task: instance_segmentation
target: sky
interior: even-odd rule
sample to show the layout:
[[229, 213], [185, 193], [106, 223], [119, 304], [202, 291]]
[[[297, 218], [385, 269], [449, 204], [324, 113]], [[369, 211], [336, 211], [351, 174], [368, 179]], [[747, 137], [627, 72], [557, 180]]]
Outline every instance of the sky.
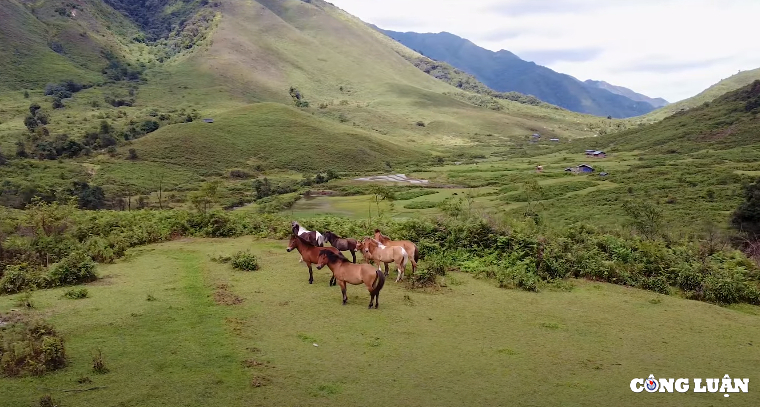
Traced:
[[651, 97], [661, 97], [673, 102], [693, 96], [715, 83], [740, 71], [760, 68], [760, 46], [756, 39], [760, 13], [760, 0], [457, 0], [328, 0], [337, 6], [369, 23], [394, 31], [436, 32], [446, 31], [467, 39], [482, 47], [495, 51], [505, 49], [521, 57], [582, 80], [593, 79], [627, 87]]

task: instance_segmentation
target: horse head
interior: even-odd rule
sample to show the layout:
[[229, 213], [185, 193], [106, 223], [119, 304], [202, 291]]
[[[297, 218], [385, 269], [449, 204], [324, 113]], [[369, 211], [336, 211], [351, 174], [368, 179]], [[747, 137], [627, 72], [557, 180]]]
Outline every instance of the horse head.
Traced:
[[317, 260], [317, 264], [316, 269], [321, 270], [326, 264], [333, 263], [339, 259], [347, 261], [342, 255], [337, 255], [329, 250], [321, 250], [318, 256]]
[[294, 234], [292, 234], [289, 243], [286, 250], [288, 251], [286, 252], [291, 252], [293, 249], [297, 247], [297, 241], [298, 237]]

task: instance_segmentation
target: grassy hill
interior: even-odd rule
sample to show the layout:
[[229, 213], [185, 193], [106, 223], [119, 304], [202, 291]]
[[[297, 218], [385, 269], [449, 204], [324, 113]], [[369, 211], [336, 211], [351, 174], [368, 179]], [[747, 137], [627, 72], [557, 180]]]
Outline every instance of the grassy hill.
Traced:
[[690, 109], [711, 101], [727, 93], [747, 85], [757, 80], [760, 80], [760, 68], [752, 70], [744, 71], [722, 80], [694, 97], [690, 98], [674, 103], [652, 112], [640, 118], [645, 122], [653, 122], [658, 121], [683, 110]]
[[169, 126], [136, 141], [132, 146], [143, 160], [170, 164], [207, 174], [214, 172], [220, 175], [229, 169], [252, 167], [257, 164], [270, 169], [276, 168], [307, 172], [323, 171], [327, 170], [359, 172], [364, 171], [377, 171], [386, 168], [386, 163], [397, 164], [423, 158], [422, 154], [408, 146], [399, 145], [386, 141], [382, 137], [332, 121], [318, 118], [294, 108], [274, 103], [259, 103], [214, 116], [214, 124], [208, 124], [201, 121]]
[[588, 145], [603, 146], [610, 149], [628, 151], [645, 149], [659, 152], [678, 153], [694, 152], [705, 149], [725, 149], [757, 145], [758, 141], [757, 135], [760, 128], [757, 115], [760, 110], [760, 79], [749, 84], [698, 106], [671, 116], [657, 123], [637, 129], [633, 129], [611, 136], [602, 137], [593, 141]]

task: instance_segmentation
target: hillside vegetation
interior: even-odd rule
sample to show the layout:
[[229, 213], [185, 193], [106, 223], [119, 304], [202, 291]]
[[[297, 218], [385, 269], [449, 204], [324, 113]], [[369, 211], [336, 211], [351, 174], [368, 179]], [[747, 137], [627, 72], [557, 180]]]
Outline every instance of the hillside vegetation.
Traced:
[[760, 80], [760, 68], [752, 70], [744, 71], [731, 76], [731, 77], [724, 79], [695, 96], [669, 105], [641, 117], [639, 121], [650, 122], [656, 122], [681, 111], [699, 106], [711, 101], [727, 93], [747, 85], [757, 80]]
[[[138, 140], [132, 145], [144, 160], [171, 164], [196, 170], [204, 175], [213, 172], [223, 175], [229, 169], [259, 165], [269, 169], [275, 168], [306, 172], [324, 171], [330, 169], [337, 171], [369, 172], [387, 169], [386, 164], [397, 164], [422, 158], [419, 152], [384, 140], [380, 137], [336, 122], [320, 119], [291, 107], [273, 103], [260, 103], [214, 116], [214, 123], [208, 124], [201, 121], [168, 126]], [[179, 142], [184, 148], [176, 148]]]

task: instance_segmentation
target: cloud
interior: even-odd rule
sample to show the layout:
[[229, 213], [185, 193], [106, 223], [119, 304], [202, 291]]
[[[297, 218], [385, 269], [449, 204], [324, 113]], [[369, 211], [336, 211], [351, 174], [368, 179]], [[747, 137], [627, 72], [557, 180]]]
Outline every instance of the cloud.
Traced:
[[650, 59], [636, 63], [631, 64], [621, 68], [621, 72], [636, 72], [671, 73], [677, 73], [690, 70], [699, 69], [703, 69], [732, 60], [728, 57], [724, 57], [722, 58], [715, 58], [692, 61], [682, 61], [673, 62], [659, 61], [655, 59]]
[[469, 0], [466, 5], [460, 0], [330, 0], [340, 7], [366, 21], [394, 31], [449, 32], [472, 41], [482, 47], [495, 51], [504, 49], [558, 71], [582, 79], [604, 80], [652, 96], [659, 96], [675, 101], [695, 95], [714, 83], [737, 72], [760, 67], [760, 54], [754, 41], [747, 40], [756, 36], [756, 16], [760, 15], [760, 0], [654, 0], [621, 1], [615, 0]]
[[574, 0], [514, 0], [490, 5], [483, 10], [508, 16], [515, 16], [556, 14], [581, 13], [590, 9], [604, 6], [604, 3], [595, 3], [586, 1]]
[[518, 54], [522, 59], [535, 62], [541, 65], [546, 65], [561, 61], [574, 62], [584, 62], [594, 60], [601, 55], [604, 49], [598, 48], [585, 48], [581, 49], [563, 49], [545, 50], [525, 51]]

